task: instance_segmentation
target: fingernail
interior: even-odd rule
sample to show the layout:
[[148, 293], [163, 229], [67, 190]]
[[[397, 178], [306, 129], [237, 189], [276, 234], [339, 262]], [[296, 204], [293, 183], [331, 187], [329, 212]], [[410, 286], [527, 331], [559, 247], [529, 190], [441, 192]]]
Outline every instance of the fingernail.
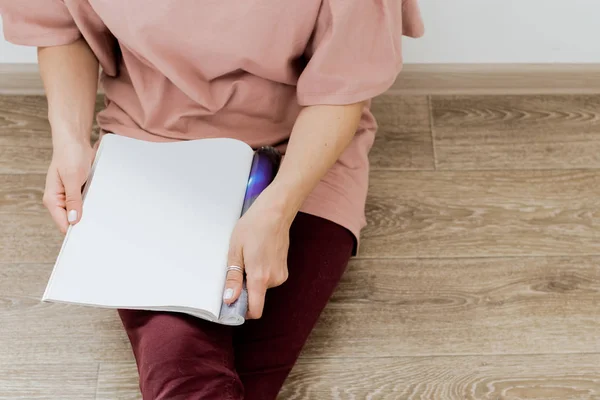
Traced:
[[68, 213], [68, 222], [71, 223], [75, 222], [77, 219], [78, 215], [77, 210], [70, 210]]
[[227, 289], [226, 289], [223, 296], [224, 300], [228, 300], [232, 298], [234, 293], [233, 289], [229, 288]]

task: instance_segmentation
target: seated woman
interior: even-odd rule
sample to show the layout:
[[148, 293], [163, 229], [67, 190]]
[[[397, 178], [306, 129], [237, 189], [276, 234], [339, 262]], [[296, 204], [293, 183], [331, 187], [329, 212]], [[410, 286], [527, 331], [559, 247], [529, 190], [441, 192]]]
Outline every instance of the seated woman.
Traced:
[[5, 36], [11, 42], [39, 47], [39, 63], [48, 99], [54, 151], [43, 199], [58, 227], [64, 231], [82, 217], [81, 189], [87, 178], [94, 155], [90, 138], [100, 65], [106, 105], [97, 118], [102, 131], [152, 141], [168, 141], [218, 137], [239, 138], [254, 147], [275, 146], [287, 154], [275, 180], [238, 223], [231, 240], [230, 269], [223, 299], [232, 303], [238, 296], [245, 273], [249, 296], [248, 322], [237, 328], [222, 326], [180, 314], [124, 310], [119, 311], [137, 362], [143, 399], [274, 399], [358, 245], [359, 232], [365, 224], [364, 209], [368, 183], [368, 153], [374, 139], [376, 124], [368, 106], [371, 98], [389, 89], [401, 69], [401, 35], [420, 36], [423, 28], [415, 0], [279, 0], [214, 1], [0, 0]]

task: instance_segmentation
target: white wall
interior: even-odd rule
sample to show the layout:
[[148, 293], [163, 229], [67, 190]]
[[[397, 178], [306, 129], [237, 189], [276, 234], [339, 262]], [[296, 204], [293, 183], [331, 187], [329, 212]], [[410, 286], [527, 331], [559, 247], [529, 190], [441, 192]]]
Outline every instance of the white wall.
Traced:
[[[418, 40], [405, 40], [405, 59], [407, 63], [600, 63], [600, 0], [420, 0], [426, 26], [426, 36]], [[13, 46], [0, 38], [0, 63], [23, 63], [36, 62], [35, 49]]]
[[418, 40], [407, 40], [405, 46], [405, 60], [411, 63], [600, 63], [600, 0], [419, 0], [426, 25], [426, 36]]

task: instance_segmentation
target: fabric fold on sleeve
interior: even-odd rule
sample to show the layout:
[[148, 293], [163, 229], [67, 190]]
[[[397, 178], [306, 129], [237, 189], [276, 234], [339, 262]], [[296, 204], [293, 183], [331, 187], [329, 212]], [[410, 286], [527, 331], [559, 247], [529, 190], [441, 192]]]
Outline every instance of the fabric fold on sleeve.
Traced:
[[6, 40], [14, 44], [39, 47], [65, 45], [73, 42], [80, 38], [81, 34], [64, 2], [60, 0], [0, 0], [0, 14], [2, 18], [4, 35]]
[[351, 104], [370, 99], [386, 91], [394, 82], [402, 67], [402, 36], [420, 37], [423, 33], [423, 24], [416, 0], [323, 0], [314, 32], [305, 55], [308, 61], [299, 78], [297, 92], [299, 103], [304, 106], [323, 104], [336, 105]]

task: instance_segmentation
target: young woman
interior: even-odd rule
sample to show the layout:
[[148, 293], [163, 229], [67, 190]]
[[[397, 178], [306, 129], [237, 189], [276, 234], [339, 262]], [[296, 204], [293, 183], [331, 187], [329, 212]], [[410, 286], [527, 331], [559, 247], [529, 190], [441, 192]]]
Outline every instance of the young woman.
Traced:
[[99, 69], [107, 106], [97, 116], [102, 131], [152, 141], [167, 141], [219, 137], [242, 139], [254, 147], [272, 145], [287, 153], [277, 178], [238, 223], [231, 240], [229, 260], [229, 271], [223, 299], [232, 303], [239, 294], [244, 273], [249, 293], [249, 321], [234, 329], [178, 314], [121, 310], [120, 315], [131, 342], [138, 367], [143, 399], [271, 399], [275, 398], [316, 321], [334, 289], [358, 243], [359, 232], [365, 223], [364, 212], [368, 175], [368, 155], [377, 126], [368, 108], [369, 100], [389, 88], [401, 70], [401, 35], [420, 36], [423, 28], [415, 0], [248, 0], [244, 1], [148, 0], [0, 0], [6, 39], [14, 43], [39, 47], [39, 64], [48, 100], [54, 151], [47, 177], [44, 202], [61, 231], [82, 218], [81, 188], [87, 178], [94, 155], [90, 140]]

